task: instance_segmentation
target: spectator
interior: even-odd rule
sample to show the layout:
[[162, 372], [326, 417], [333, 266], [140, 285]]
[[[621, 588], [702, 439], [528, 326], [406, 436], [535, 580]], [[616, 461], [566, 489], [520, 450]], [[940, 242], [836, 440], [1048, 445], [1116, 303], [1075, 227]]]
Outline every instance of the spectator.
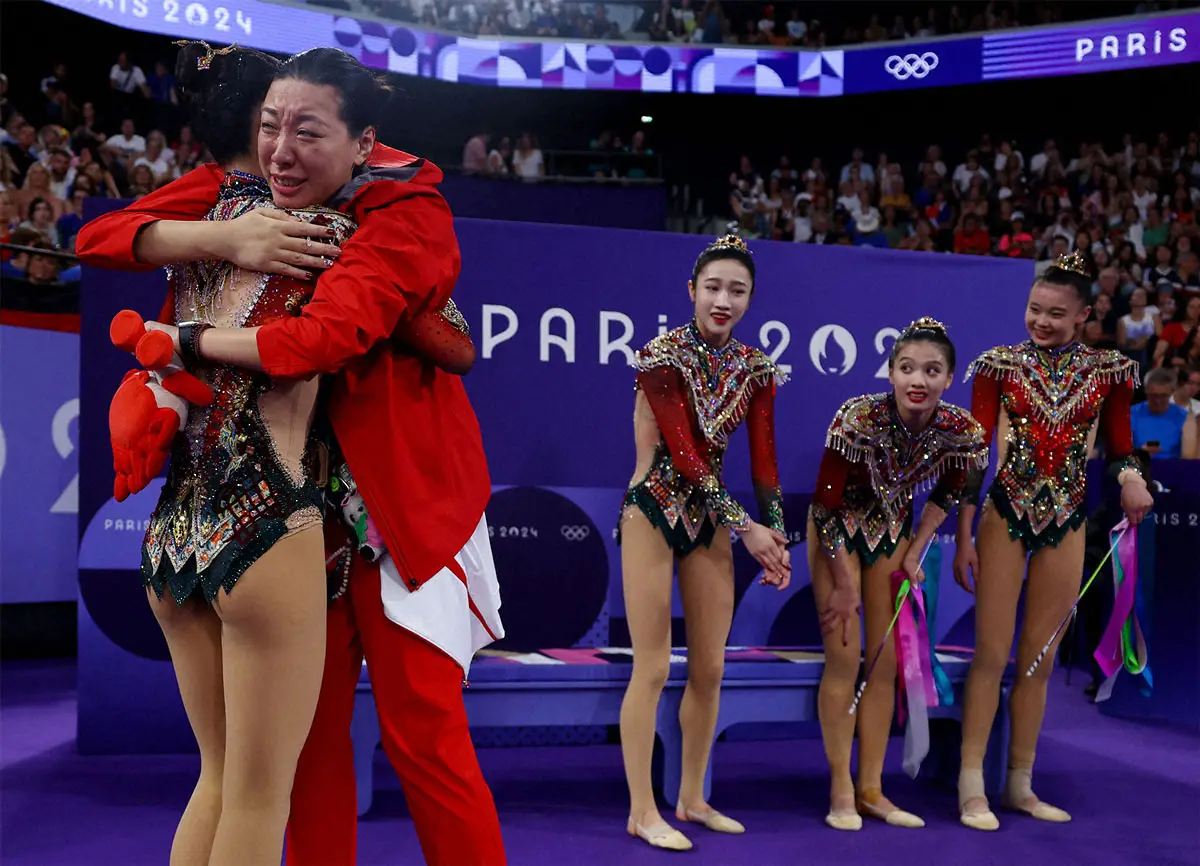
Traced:
[[900, 174], [888, 175], [886, 182], [889, 190], [880, 198], [880, 207], [892, 207], [901, 212], [907, 212], [912, 206], [911, 198], [905, 191], [903, 178]]
[[760, 237], [774, 239], [779, 225], [781, 211], [783, 210], [784, 197], [778, 177], [772, 176], [768, 181], [766, 193], [758, 200], [758, 213], [756, 223], [756, 228]]
[[134, 161], [135, 171], [138, 166], [145, 166], [153, 172], [155, 186], [173, 177], [173, 163], [165, 150], [165, 140], [161, 132], [153, 131], [147, 139], [146, 152]]
[[[25, 251], [13, 251], [11, 256], [0, 264], [0, 272], [4, 277], [25, 280], [27, 273], [29, 261], [29, 253]], [[33, 247], [39, 243], [46, 243], [45, 238], [35, 229], [21, 227], [12, 232], [9, 241], [12, 245], [22, 247]]]
[[652, 165], [647, 158], [653, 156], [654, 151], [646, 146], [646, 132], [639, 129], [633, 133], [630, 146], [625, 149], [630, 154], [636, 155], [638, 158], [629, 161], [629, 168], [625, 171], [625, 176], [631, 178], [647, 178], [651, 172], [647, 168]]
[[38, 162], [38, 153], [36, 144], [37, 134], [35, 128], [16, 115], [9, 125], [11, 129], [10, 139], [6, 141], [4, 146], [12, 165], [13, 182], [17, 184], [22, 183], [28, 170], [33, 164]]
[[857, 171], [857, 177], [862, 180], [874, 185], [876, 179], [874, 169], [863, 161], [864, 154], [862, 148], [856, 146], [853, 150], [850, 162], [843, 166], [838, 184], [843, 184], [854, 177], [854, 172]]
[[152, 169], [147, 165], [143, 163], [135, 166], [130, 175], [129, 193], [132, 198], [137, 199], [152, 192], [156, 187], [155, 176]]
[[829, 214], [823, 210], [814, 214], [812, 218], [812, 234], [807, 243], [825, 245], [841, 243], [840, 233], [831, 229]]
[[535, 179], [545, 176], [545, 168], [543, 154], [537, 145], [536, 138], [530, 133], [526, 132], [521, 135], [517, 148], [512, 157], [513, 172], [518, 177], [526, 179]]
[[142, 69], [131, 62], [127, 52], [120, 52], [117, 61], [110, 70], [109, 80], [111, 89], [120, 94], [131, 95], [138, 93], [145, 97], [149, 98], [151, 94], [148, 86], [146, 77]]
[[897, 248], [903, 250], [913, 250], [927, 252], [936, 252], [937, 248], [934, 238], [933, 224], [927, 219], [917, 219], [913, 233], [898, 244]]
[[177, 177], [186, 174], [194, 168], [201, 161], [202, 151], [200, 143], [195, 139], [192, 127], [188, 124], [182, 124], [179, 133], [172, 146], [175, 158], [175, 170]]
[[145, 138], [137, 134], [133, 118], [126, 117], [121, 124], [121, 135], [109, 138], [105, 143], [106, 147], [115, 153], [127, 165], [132, 167], [140, 156], [146, 152], [147, 147]]
[[47, 119], [65, 124], [73, 121], [74, 108], [67, 93], [67, 69], [66, 64], [59, 62], [55, 64], [53, 73], [41, 81], [41, 90], [45, 100], [45, 115]]
[[1157, 311], [1152, 313], [1148, 310], [1146, 289], [1138, 286], [1129, 297], [1130, 312], [1118, 320], [1117, 343], [1121, 351], [1145, 368], [1149, 358], [1149, 348], [1161, 332], [1162, 326]]
[[982, 228], [979, 218], [973, 214], [968, 214], [963, 217], [960, 228], [954, 233], [954, 253], [978, 255], [987, 255], [991, 249], [991, 240], [986, 230]]
[[148, 96], [156, 103], [163, 105], [178, 105], [178, 96], [175, 78], [172, 72], [168, 69], [167, 65], [161, 61], [156, 61], [154, 72], [147, 80]]
[[56, 147], [48, 153], [48, 159], [45, 163], [50, 171], [49, 187], [53, 194], [59, 198], [65, 200], [75, 180], [76, 170], [71, 163], [71, 156], [64, 148]]
[[1164, 324], [1161, 334], [1161, 338], [1155, 353], [1155, 366], [1160, 366], [1168, 353], [1176, 350], [1181, 347], [1189, 332], [1200, 323], [1200, 295], [1192, 294], [1186, 298], [1182, 311], [1178, 311], [1176, 316], [1169, 324]]
[[1172, 399], [1177, 386], [1177, 374], [1172, 370], [1158, 369], [1149, 372], [1145, 378], [1146, 401], [1131, 407], [1131, 423], [1135, 448], [1141, 448], [1151, 455], [1151, 459], [1171, 459], [1178, 458], [1185, 454], [1192, 458], [1195, 451], [1195, 425], [1188, 423], [1190, 416], [1188, 410], [1176, 404]]
[[74, 245], [75, 237], [83, 224], [83, 205], [87, 197], [92, 194], [90, 178], [81, 177], [75, 185], [68, 203], [68, 211], [56, 222], [56, 229], [58, 234], [60, 247], [69, 252], [74, 252]]
[[37, 232], [50, 243], [52, 248], [60, 246], [60, 239], [55, 220], [54, 212], [49, 202], [40, 197], [36, 197], [28, 204], [27, 219], [20, 224], [20, 228], [27, 228]]
[[1161, 280], [1165, 280], [1173, 284], [1182, 284], [1179, 276], [1172, 266], [1172, 249], [1164, 244], [1157, 247], [1155, 253], [1156, 263], [1154, 267], [1146, 270], [1143, 277], [1144, 284], [1148, 286], [1156, 285]]
[[[1013, 258], [1022, 257], [1030, 258], [1034, 254], [1035, 246], [1033, 237], [1025, 228], [1024, 212], [1020, 211], [1013, 211], [1009, 221], [1008, 230], [1002, 233], [997, 249], [1000, 254]], [[1113, 276], [1114, 281], [1116, 277], [1115, 270]]]
[[485, 174], [488, 169], [488, 158], [489, 152], [488, 147], [491, 137], [489, 132], [481, 132], [469, 139], [464, 148], [462, 159], [462, 168], [465, 173]]
[[1200, 364], [1178, 369], [1178, 385], [1172, 397], [1174, 404], [1186, 410], [1193, 418], [1200, 417], [1200, 401], [1197, 397], [1200, 392]]
[[509, 138], [503, 137], [500, 141], [499, 146], [491, 151], [488, 156], [487, 167], [487, 174], [496, 177], [506, 177], [509, 173], [508, 163], [511, 156], [511, 143]]
[[38, 162], [30, 166], [21, 189], [13, 196], [19, 212], [28, 214], [31, 206], [35, 199], [40, 199], [48, 204], [52, 212], [52, 221], [57, 219], [64, 212], [65, 204], [64, 200], [56, 194], [51, 186], [52, 175], [49, 168]]
[[[18, 229], [20, 223], [19, 212], [14, 202], [12, 194], [6, 190], [0, 190], [0, 243], [8, 243], [14, 231]], [[0, 250], [0, 260], [7, 261], [11, 254], [9, 250]]]
[[82, 107], [80, 124], [75, 128], [71, 135], [71, 149], [77, 153], [86, 145], [95, 142], [103, 143], [107, 136], [99, 129], [94, 102], [85, 102]]
[[[1200, 263], [1195, 252], [1188, 250], [1179, 252], [1175, 264], [1178, 281], [1177, 285], [1188, 291], [1200, 291]], [[1181, 241], [1187, 239], [1181, 237]]]
[[[60, 284], [60, 259], [53, 255], [30, 253], [28, 259], [27, 270], [25, 278], [30, 284], [45, 286]], [[49, 252], [53, 252], [53, 248], [49, 242], [42, 240], [36, 240], [31, 242], [29, 246]]]

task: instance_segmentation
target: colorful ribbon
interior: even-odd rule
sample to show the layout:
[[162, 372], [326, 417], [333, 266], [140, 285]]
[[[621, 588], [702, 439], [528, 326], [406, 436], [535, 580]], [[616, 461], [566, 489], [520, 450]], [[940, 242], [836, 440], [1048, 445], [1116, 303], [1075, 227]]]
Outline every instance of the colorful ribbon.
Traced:
[[1147, 641], [1141, 624], [1146, 618], [1146, 605], [1142, 584], [1138, 582], [1139, 564], [1138, 530], [1123, 519], [1110, 533], [1110, 539], [1120, 531], [1125, 533], [1112, 540], [1116, 547], [1116, 555], [1113, 560], [1114, 588], [1114, 605], [1112, 615], [1094, 655], [1095, 660], [1106, 678], [1097, 693], [1096, 702], [1107, 700], [1122, 669], [1143, 677], [1142, 693], [1149, 697], [1153, 688], [1153, 677], [1148, 662]]
[[934, 649], [933, 637], [937, 631], [936, 625], [938, 604], [940, 592], [940, 575], [942, 559], [940, 544], [935, 537], [927, 556], [929, 564], [925, 571], [925, 580], [922, 587], [924, 593], [931, 653], [930, 662], [934, 681], [938, 695], [938, 705], [943, 706], [950, 706], [954, 704], [954, 692], [953, 687]]
[[[895, 571], [892, 576], [892, 584], [896, 594], [896, 626], [895, 633], [897, 664], [899, 674], [898, 707], [898, 721], [903, 724], [907, 713], [908, 722], [905, 732], [903, 767], [912, 779], [917, 776], [922, 762], [929, 752], [929, 730], [928, 707], [938, 705], [939, 697], [934, 680], [924, 594], [920, 585], [911, 583], [903, 571]], [[904, 611], [906, 605], [911, 613]]]

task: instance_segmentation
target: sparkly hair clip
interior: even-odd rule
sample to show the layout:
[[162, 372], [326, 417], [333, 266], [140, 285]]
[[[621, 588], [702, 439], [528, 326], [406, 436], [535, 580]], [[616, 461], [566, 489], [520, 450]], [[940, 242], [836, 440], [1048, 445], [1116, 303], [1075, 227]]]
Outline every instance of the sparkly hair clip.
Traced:
[[181, 47], [185, 47], [189, 45], [200, 45], [204, 47], [205, 53], [197, 58], [197, 70], [205, 71], [209, 69], [213, 60], [217, 56], [222, 56], [230, 54], [238, 47], [237, 43], [218, 49], [213, 49], [207, 42], [200, 40], [179, 40], [172, 43]]
[[714, 241], [707, 249], [708, 251], [728, 249], [735, 249], [745, 253], [750, 254], [749, 247], [743, 239], [733, 234], [727, 234]]
[[1077, 252], [1067, 255], [1062, 255], [1057, 257], [1052, 267], [1056, 269], [1073, 273], [1091, 279], [1091, 274], [1085, 259]]
[[948, 330], [946, 325], [939, 321], [930, 317], [926, 316], [912, 322], [905, 330], [907, 332], [913, 332], [919, 330], [928, 330], [937, 331], [946, 334]]

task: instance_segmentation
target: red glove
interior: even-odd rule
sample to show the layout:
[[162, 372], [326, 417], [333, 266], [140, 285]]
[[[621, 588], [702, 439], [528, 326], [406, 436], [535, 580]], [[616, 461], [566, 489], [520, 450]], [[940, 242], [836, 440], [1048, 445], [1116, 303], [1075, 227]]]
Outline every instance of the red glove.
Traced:
[[132, 352], [147, 369], [133, 370], [126, 374], [110, 405], [110, 436], [114, 459], [114, 496], [118, 502], [144, 489], [161, 471], [170, 452], [175, 435], [187, 423], [188, 402], [203, 406], [212, 402], [212, 392], [208, 385], [185, 370], [169, 336], [162, 331], [148, 331], [137, 312], [126, 310], [117, 314], [110, 327], [110, 336], [115, 346]]

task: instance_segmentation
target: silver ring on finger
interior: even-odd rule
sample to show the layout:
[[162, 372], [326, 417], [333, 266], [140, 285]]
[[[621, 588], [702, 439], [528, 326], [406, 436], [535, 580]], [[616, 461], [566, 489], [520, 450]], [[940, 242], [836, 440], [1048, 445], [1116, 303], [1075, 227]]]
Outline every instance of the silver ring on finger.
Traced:
[[311, 250], [312, 244], [312, 237], [305, 237], [305, 246], [306, 252]]

